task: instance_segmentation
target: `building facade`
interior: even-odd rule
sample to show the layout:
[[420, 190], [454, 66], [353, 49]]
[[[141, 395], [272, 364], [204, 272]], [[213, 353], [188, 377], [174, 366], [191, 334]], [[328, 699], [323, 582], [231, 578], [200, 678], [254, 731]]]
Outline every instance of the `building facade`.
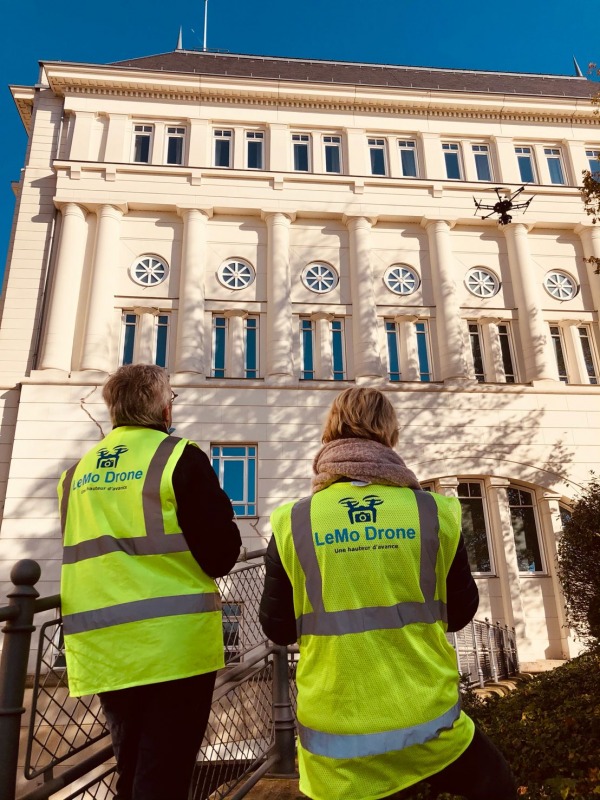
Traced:
[[[41, 592], [57, 591], [61, 545], [55, 485], [62, 471], [110, 429], [100, 390], [107, 374], [124, 362], [155, 362], [167, 367], [177, 398], [174, 410], [176, 433], [194, 439], [205, 449], [234, 504], [247, 548], [267, 542], [271, 509], [310, 490], [311, 461], [318, 448], [324, 415], [337, 391], [356, 384], [384, 389], [402, 423], [398, 450], [426, 488], [461, 498], [464, 533], [482, 601], [478, 615], [516, 627], [522, 660], [569, 657], [578, 649], [567, 630], [554, 557], [563, 514], [600, 459], [599, 277], [584, 258], [600, 255], [600, 231], [585, 216], [578, 187], [583, 169], [594, 168], [600, 151], [600, 126], [590, 101], [596, 86], [584, 78], [440, 70], [176, 51], [106, 66], [42, 62], [37, 86], [11, 88], [30, 141], [17, 193], [0, 328], [0, 380], [2, 391], [0, 578], [5, 588], [13, 561], [30, 556], [42, 563]], [[491, 205], [523, 186], [529, 209], [504, 226], [474, 210], [473, 197]]]

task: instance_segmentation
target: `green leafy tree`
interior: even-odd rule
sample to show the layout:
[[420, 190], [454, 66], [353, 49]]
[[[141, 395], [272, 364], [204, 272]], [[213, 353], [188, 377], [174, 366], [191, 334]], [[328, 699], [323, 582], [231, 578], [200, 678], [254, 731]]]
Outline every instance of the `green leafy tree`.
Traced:
[[[600, 160], [599, 158], [597, 168], [593, 170], [587, 170], [583, 172], [583, 180], [581, 188], [581, 192], [586, 213], [591, 217], [594, 224], [600, 220]], [[595, 273], [600, 275], [600, 259], [593, 256], [585, 260], [596, 266]], [[589, 65], [589, 72], [600, 77], [600, 71], [594, 63]], [[595, 106], [600, 107], [600, 92], [592, 98], [592, 102]], [[600, 113], [597, 107], [596, 113]]]
[[563, 534], [558, 545], [558, 573], [565, 597], [568, 621], [572, 628], [586, 641], [595, 640], [600, 642], [600, 478], [594, 475], [574, 505], [570, 518], [563, 524]]

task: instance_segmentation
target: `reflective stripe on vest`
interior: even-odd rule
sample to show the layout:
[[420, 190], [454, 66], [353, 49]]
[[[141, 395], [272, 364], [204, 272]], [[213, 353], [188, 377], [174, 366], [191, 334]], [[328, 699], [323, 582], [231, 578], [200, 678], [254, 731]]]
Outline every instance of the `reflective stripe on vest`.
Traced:
[[350, 759], [378, 755], [401, 750], [416, 744], [423, 744], [438, 737], [441, 732], [451, 728], [460, 715], [460, 701], [443, 714], [432, 720], [405, 728], [369, 734], [331, 734], [307, 728], [297, 721], [301, 745], [312, 754], [337, 759]]
[[[142, 501], [146, 535], [122, 538], [105, 535], [63, 547], [63, 564], [68, 565], [116, 552], [122, 552], [130, 556], [160, 555], [176, 553], [190, 552], [183, 533], [166, 534], [160, 495], [162, 476], [168, 461], [181, 438], [169, 436], [160, 443], [150, 462], [142, 490]], [[64, 635], [76, 634], [122, 624], [163, 617], [218, 611], [221, 609], [221, 599], [218, 591], [191, 595], [178, 595], [139, 600], [98, 609], [63, 615]], [[66, 531], [66, 521], [72, 480], [78, 463], [66, 472], [63, 484], [61, 515], [62, 530]]]
[[291, 528], [295, 551], [306, 578], [306, 594], [314, 611], [301, 615], [297, 620], [298, 637], [305, 635], [340, 635], [382, 629], [398, 628], [417, 622], [433, 623], [447, 620], [447, 610], [445, 602], [435, 599], [436, 580], [436, 562], [439, 545], [439, 523], [436, 502], [428, 492], [415, 491], [420, 527], [420, 586], [425, 602], [401, 602], [391, 606], [379, 606], [328, 612], [324, 607], [322, 577], [312, 536], [312, 528], [310, 515], [311, 497], [304, 498], [293, 505], [291, 515]]
[[[146, 530], [146, 536], [119, 538], [107, 535], [63, 547], [63, 564], [74, 564], [84, 560], [120, 551], [130, 555], [159, 555], [169, 553], [186, 552], [189, 548], [182, 533], [165, 534], [160, 494], [160, 487], [163, 473], [170, 456], [180, 440], [176, 437], [168, 437], [161, 442], [150, 462], [142, 491], [143, 512]], [[77, 464], [67, 471], [63, 484], [61, 511], [62, 530], [66, 531], [66, 521], [71, 483]]]
[[122, 624], [163, 617], [218, 611], [222, 608], [219, 593], [204, 593], [192, 595], [179, 595], [168, 597], [160, 597], [129, 602], [94, 610], [70, 614], [63, 617], [64, 631], [65, 635], [76, 634]]

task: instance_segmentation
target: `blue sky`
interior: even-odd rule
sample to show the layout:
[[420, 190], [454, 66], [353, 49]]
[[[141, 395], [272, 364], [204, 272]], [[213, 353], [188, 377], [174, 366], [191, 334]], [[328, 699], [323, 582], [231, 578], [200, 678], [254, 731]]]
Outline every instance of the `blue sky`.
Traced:
[[[566, 3], [555, 0], [528, 0], [522, 4], [457, 0], [453, 3], [417, 0], [304, 0], [290, 3], [279, 0], [209, 0], [208, 48], [242, 53], [484, 70], [573, 74], [573, 55], [585, 73], [589, 62], [600, 61], [600, 48], [591, 5], [578, 0]], [[104, 63], [174, 50], [180, 24], [183, 28], [183, 44], [187, 49], [202, 48], [204, 0], [105, 0], [101, 3], [83, 3], [78, 0], [65, 0], [55, 3], [39, 0], [0, 0], [3, 27], [0, 36], [0, 110], [4, 147], [0, 167], [0, 274], [4, 268], [15, 199], [9, 182], [18, 179], [25, 155], [26, 137], [7, 85], [32, 85], [37, 81], [39, 59]]]

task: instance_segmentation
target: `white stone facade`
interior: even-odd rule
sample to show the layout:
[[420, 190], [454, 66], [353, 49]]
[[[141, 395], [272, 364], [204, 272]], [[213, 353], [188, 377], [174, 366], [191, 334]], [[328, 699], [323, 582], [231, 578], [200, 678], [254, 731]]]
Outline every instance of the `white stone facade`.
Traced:
[[[422, 482], [442, 493], [460, 493], [487, 539], [476, 576], [481, 595], [480, 616], [516, 626], [522, 659], [566, 657], [577, 650], [566, 629], [554, 559], [561, 514], [600, 461], [599, 277], [583, 257], [600, 254], [600, 233], [584, 214], [577, 185], [593, 151], [600, 151], [600, 129], [585, 79], [563, 79], [571, 91], [559, 96], [519, 92], [517, 76], [495, 75], [495, 92], [350, 84], [342, 78], [343, 65], [331, 65], [331, 81], [261, 78], [238, 56], [217, 56], [224, 74], [217, 75], [189, 52], [189, 67], [170, 71], [155, 65], [103, 66], [46, 63], [35, 88], [13, 87], [13, 95], [31, 137], [19, 187], [0, 329], [0, 384], [2, 388], [0, 588], [6, 589], [10, 567], [20, 557], [34, 557], [42, 564], [41, 592], [55, 592], [61, 563], [56, 484], [61, 472], [110, 429], [99, 387], [123, 359], [165, 361], [177, 398], [174, 414], [177, 433], [195, 440], [210, 454], [213, 446], [248, 448], [244, 480], [257, 495], [238, 498], [245, 545], [262, 547], [269, 535], [268, 515], [276, 505], [307, 493], [324, 414], [338, 390], [354, 384], [382, 387], [395, 405], [401, 424], [399, 451]], [[530, 159], [534, 180], [522, 197], [535, 196], [529, 209], [504, 228], [474, 215], [473, 197], [495, 203], [494, 186], [514, 190], [524, 183], [518, 157]], [[502, 83], [510, 78], [518, 89], [503, 95]]]

